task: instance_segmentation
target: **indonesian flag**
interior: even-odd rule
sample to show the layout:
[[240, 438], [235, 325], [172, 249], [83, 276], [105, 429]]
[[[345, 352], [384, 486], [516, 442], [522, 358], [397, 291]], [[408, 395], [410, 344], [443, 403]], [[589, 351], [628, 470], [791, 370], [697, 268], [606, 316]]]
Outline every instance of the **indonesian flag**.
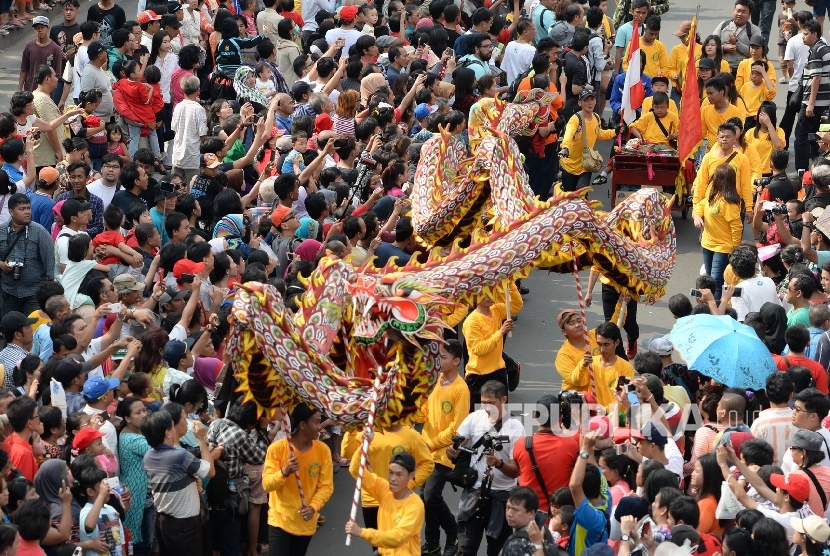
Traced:
[[633, 23], [633, 31], [629, 50], [628, 67], [623, 88], [622, 109], [622, 117], [626, 124], [630, 124], [635, 121], [637, 117], [636, 110], [642, 107], [642, 104], [645, 97], [645, 91], [641, 79], [641, 58], [639, 40], [639, 24]]
[[[678, 156], [681, 161], [685, 160], [692, 152], [695, 147], [703, 138], [701, 116], [700, 110], [691, 110], [681, 111], [680, 128], [678, 139]], [[697, 24], [696, 16], [692, 21], [689, 36], [689, 43], [690, 47], [688, 52], [681, 101], [681, 106], [697, 106], [699, 102], [699, 93], [694, 50], [694, 43]]]

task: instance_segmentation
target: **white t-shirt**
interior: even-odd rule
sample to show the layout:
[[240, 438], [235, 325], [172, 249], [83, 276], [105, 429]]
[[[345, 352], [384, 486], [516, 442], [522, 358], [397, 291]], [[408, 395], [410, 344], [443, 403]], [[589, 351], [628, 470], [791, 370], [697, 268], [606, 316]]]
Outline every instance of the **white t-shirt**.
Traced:
[[794, 62], [792, 75], [789, 81], [788, 88], [788, 92], [793, 92], [797, 89], [811, 49], [803, 43], [803, 35], [799, 32], [788, 40], [785, 50], [784, 60], [788, 61], [792, 60]]
[[777, 289], [774, 282], [770, 278], [762, 276], [757, 276], [752, 278], [741, 281], [736, 287], [743, 289], [740, 296], [733, 296], [731, 300], [732, 306], [737, 311], [738, 321], [743, 322], [746, 316], [750, 312], [756, 312], [760, 310], [764, 303], [769, 302], [774, 304], [778, 303]]
[[[85, 361], [89, 361], [93, 357], [102, 351], [101, 343], [103, 338], [95, 338], [90, 343], [86, 350], [82, 354]], [[100, 365], [88, 372], [88, 378], [96, 376], [104, 377], [103, 368]], [[94, 327], [94, 323], [89, 325]]]
[[345, 43], [342, 51], [343, 55], [348, 56], [350, 49], [362, 35], [362, 33], [356, 29], [348, 29], [336, 28], [328, 31], [325, 36], [326, 43], [330, 45], [335, 41], [341, 37], [345, 39]]
[[55, 242], [56, 275], [60, 273], [60, 263], [65, 265], [69, 263], [68, 255], [68, 242], [71, 237], [80, 233], [88, 233], [84, 231], [75, 231], [70, 228], [63, 226], [59, 233], [59, 235]]
[[73, 87], [72, 94], [73, 99], [78, 99], [81, 91], [81, 77], [85, 68], [89, 61], [88, 51], [88, 47], [82, 44], [77, 50], [74, 59], [74, 73], [72, 83]]
[[[466, 444], [471, 447], [487, 432], [494, 436], [507, 436], [510, 440], [503, 443], [503, 450], [494, 452], [496, 456], [504, 461], [511, 461], [514, 444], [519, 439], [525, 436], [524, 426], [518, 420], [511, 418], [504, 420], [501, 428], [497, 433], [489, 419], [487, 411], [482, 409], [468, 415], [458, 429], [458, 434], [470, 439]], [[517, 486], [517, 479], [508, 477], [494, 467], [491, 471], [493, 479], [491, 490], [505, 491]], [[472, 461], [479, 474], [474, 488], [479, 488], [486, 469], [486, 457], [479, 457], [484, 449], [480, 446], [472, 457]]]
[[108, 186], [103, 183], [101, 179], [99, 179], [87, 185], [87, 188], [90, 193], [95, 195], [102, 199], [104, 211], [111, 202], [116, 191], [117, 185], [113, 186]]
[[25, 136], [28, 130], [32, 128], [37, 118], [37, 117], [34, 113], [26, 118], [26, 122], [22, 125], [17, 122], [17, 131], [18, 135]]
[[[683, 456], [673, 439], [668, 438], [667, 443], [664, 449], [664, 453], [669, 462], [664, 468], [678, 476], [679, 480], [683, 478], [683, 467], [684, 461]], [[647, 461], [650, 458], [643, 457], [643, 461]]]
[[187, 332], [184, 327], [180, 324], [176, 324], [173, 328], [169, 334], [169, 340], [178, 340], [184, 342], [187, 338]]
[[503, 58], [501, 64], [501, 69], [507, 73], [507, 82], [512, 84], [515, 79], [529, 68], [536, 52], [536, 50], [532, 45], [516, 41], [512, 41], [506, 46]]
[[[820, 427], [816, 432], [820, 434], [824, 439], [826, 445], [821, 449], [824, 453], [824, 459], [820, 464], [824, 466], [830, 467], [830, 457], [828, 457], [828, 446], [830, 446], [830, 431], [822, 427]], [[788, 474], [800, 468], [798, 465], [794, 464], [790, 450], [786, 450], [783, 459], [781, 466], [784, 474]], [[795, 427], [793, 434], [795, 434], [796, 429]]]

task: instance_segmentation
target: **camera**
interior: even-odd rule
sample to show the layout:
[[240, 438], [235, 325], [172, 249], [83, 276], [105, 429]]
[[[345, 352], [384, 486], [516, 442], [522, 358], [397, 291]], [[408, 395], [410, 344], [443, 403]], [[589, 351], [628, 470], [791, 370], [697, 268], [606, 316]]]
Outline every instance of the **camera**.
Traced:
[[759, 187], [764, 187], [770, 184], [771, 180], [771, 177], [764, 177], [756, 179], [753, 182], [756, 187], [761, 186]]
[[21, 280], [21, 270], [25, 263], [19, 262], [8, 262], [7, 264], [12, 267], [12, 276], [13, 280]]
[[41, 131], [39, 130], [37, 130], [32, 136], [34, 140], [40, 140], [41, 136]]
[[774, 214], [786, 215], [789, 212], [785, 203], [778, 203], [771, 201], [763, 201], [762, 208], [766, 211], [768, 211]]
[[476, 446], [480, 446], [487, 450], [502, 451], [504, 446], [503, 447], [503, 442], [508, 441], [507, 437], [503, 436], [494, 436], [489, 433], [485, 433], [479, 440], [476, 444]]

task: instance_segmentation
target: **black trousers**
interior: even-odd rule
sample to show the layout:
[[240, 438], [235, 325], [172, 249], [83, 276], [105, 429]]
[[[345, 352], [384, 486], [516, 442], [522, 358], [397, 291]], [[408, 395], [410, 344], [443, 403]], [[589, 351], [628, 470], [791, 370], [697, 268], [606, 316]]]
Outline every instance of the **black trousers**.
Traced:
[[440, 529], [443, 528], [448, 538], [457, 535], [457, 525], [455, 517], [443, 497], [443, 492], [446, 482], [446, 476], [452, 469], [440, 463], [435, 463], [434, 470], [425, 483], [423, 496], [425, 507], [425, 537], [426, 545], [430, 547], [440, 546]]
[[199, 515], [188, 518], [177, 518], [163, 514], [158, 514], [156, 521], [156, 534], [159, 545], [159, 554], [166, 554], [180, 556], [202, 556], [202, 524]]
[[[482, 499], [475, 515], [467, 521], [458, 522], [459, 547], [458, 556], [476, 556], [489, 521], [492, 504], [497, 503], [490, 499]], [[487, 536], [487, 556], [498, 556], [506, 541], [513, 531], [507, 523], [505, 518], [500, 535], [496, 538]]]
[[545, 146], [545, 158], [539, 157], [532, 149], [525, 154], [525, 167], [528, 175], [529, 185], [535, 195], [544, 201], [550, 198], [552, 187], [555, 177], [559, 170], [558, 143], [552, 143]]
[[[606, 284], [602, 284], [602, 300], [604, 319], [609, 323], [614, 314], [620, 295], [614, 288]], [[628, 304], [623, 327], [628, 337], [629, 341], [636, 341], [639, 337], [639, 327], [636, 320], [637, 314], [637, 303], [633, 298]]]
[[793, 128], [795, 123], [795, 119], [799, 110], [799, 105], [790, 106], [790, 102], [793, 92], [788, 91], [787, 94], [784, 114], [781, 119], [779, 124], [785, 134], [785, 145], [788, 147]]
[[305, 556], [312, 537], [313, 536], [305, 536], [293, 535], [277, 527], [269, 526], [268, 540], [269, 546], [269, 556]]
[[470, 412], [475, 411], [477, 405], [481, 403], [481, 395], [480, 391], [482, 386], [487, 382], [491, 380], [497, 380], [505, 384], [507, 388], [507, 373], [505, 369], [501, 369], [484, 375], [472, 374], [466, 374], [465, 379], [470, 391]]

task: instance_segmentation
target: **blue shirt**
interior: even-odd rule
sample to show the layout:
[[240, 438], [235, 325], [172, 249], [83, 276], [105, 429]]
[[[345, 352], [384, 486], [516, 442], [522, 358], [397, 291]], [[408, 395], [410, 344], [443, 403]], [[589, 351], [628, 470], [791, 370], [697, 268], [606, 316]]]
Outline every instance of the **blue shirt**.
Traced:
[[374, 263], [378, 268], [383, 268], [392, 256], [397, 257], [396, 264], [399, 266], [405, 266], [409, 261], [411, 255], [392, 244], [383, 242], [376, 251], [376, 259]]
[[[623, 91], [626, 76], [626, 72], [622, 72], [615, 78], [610, 101], [613, 114], [618, 115], [622, 105]], [[642, 73], [641, 77], [641, 81], [645, 89], [645, 97], [651, 97], [653, 94], [651, 87], [652, 81], [650, 77]], [[639, 118], [641, 110], [637, 109], [636, 113]]]
[[164, 215], [160, 212], [154, 207], [149, 210], [154, 225], [162, 236], [162, 246], [166, 245], [169, 241], [169, 238], [166, 232], [164, 225]]
[[276, 113], [274, 117], [278, 129], [281, 129], [285, 131], [285, 133], [290, 133], [292, 121], [292, 117], [285, 117], [277, 114]]
[[[620, 26], [616, 33], [614, 47], [621, 48], [625, 51], [631, 41], [633, 33], [633, 24], [631, 20]], [[639, 33], [642, 38], [644, 31], [644, 26], [641, 25]]]
[[31, 219], [41, 225], [50, 233], [54, 222], [54, 216], [53, 209], [55, 202], [49, 197], [27, 189], [25, 194], [29, 197], [31, 204]]
[[44, 364], [51, 358], [53, 351], [53, 342], [50, 335], [51, 323], [47, 323], [38, 327], [33, 336], [33, 346], [31, 352], [39, 357]]
[[610, 505], [607, 488], [602, 493], [603, 502], [598, 506], [592, 505], [586, 497], [574, 513], [574, 521], [571, 527], [570, 534], [569, 555], [574, 556], [580, 554], [586, 549], [594, 545], [607, 542], [610, 519]]
[[301, 172], [305, 169], [305, 165], [303, 160], [302, 153], [293, 148], [286, 157], [281, 168], [280, 173], [283, 174], [290, 173], [294, 173], [293, 161], [295, 157], [299, 157], [299, 168]]
[[2, 170], [4, 170], [8, 175], [11, 182], [16, 184], [23, 179], [23, 173], [21, 169], [16, 168], [8, 163], [4, 163], [2, 166]]

